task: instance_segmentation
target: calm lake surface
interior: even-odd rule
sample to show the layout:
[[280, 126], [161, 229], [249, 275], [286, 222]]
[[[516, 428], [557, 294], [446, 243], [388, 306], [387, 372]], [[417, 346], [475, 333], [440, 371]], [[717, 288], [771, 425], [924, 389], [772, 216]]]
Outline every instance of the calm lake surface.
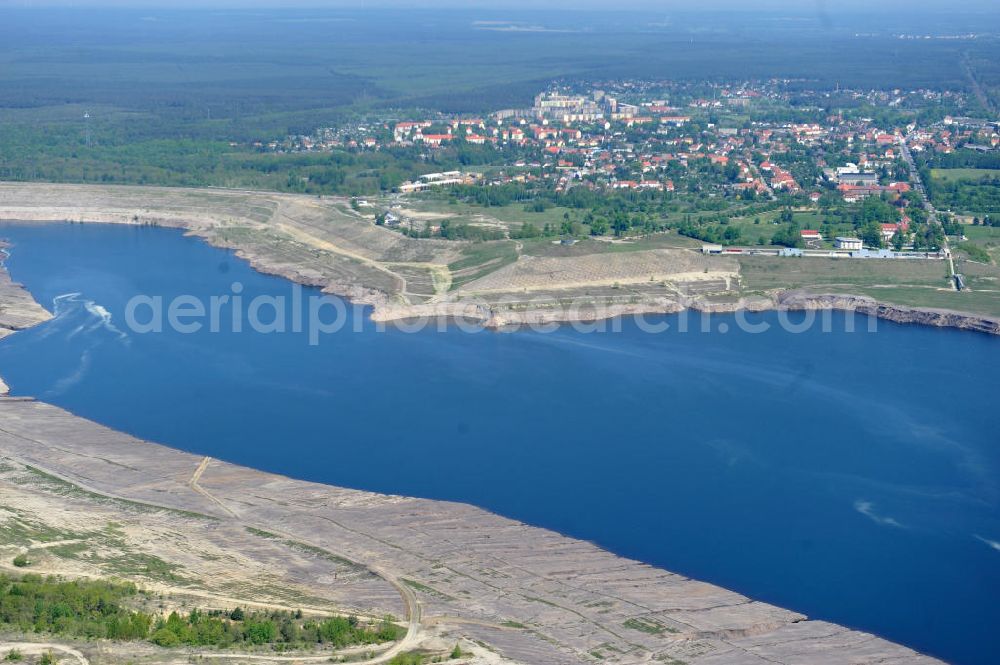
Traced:
[[582, 333], [565, 326], [550, 334], [378, 330], [363, 317], [311, 347], [304, 334], [132, 332], [125, 325], [125, 305], [135, 294], [208, 297], [232, 293], [231, 283], [241, 282], [244, 296], [292, 294], [290, 282], [256, 273], [231, 254], [167, 229], [55, 224], [0, 226], [0, 236], [14, 243], [7, 267], [57, 318], [0, 342], [0, 372], [16, 394], [34, 396], [133, 435], [253, 467], [341, 486], [473, 503], [507, 516], [596, 542], [607, 549], [810, 615], [870, 631], [957, 663], [993, 663], [1000, 648], [1000, 399], [1000, 340], [980, 334], [877, 322], [878, 333], [867, 332], [868, 319], [858, 317], [858, 332], [844, 333], [844, 315], [832, 315], [833, 333], [817, 325], [798, 335], [783, 331], [774, 312], [747, 317], [773, 326], [762, 335], [738, 331], [733, 315], [711, 317], [711, 332], [676, 332], [677, 317], [661, 317], [674, 328], [652, 335], [625, 321], [620, 332]]

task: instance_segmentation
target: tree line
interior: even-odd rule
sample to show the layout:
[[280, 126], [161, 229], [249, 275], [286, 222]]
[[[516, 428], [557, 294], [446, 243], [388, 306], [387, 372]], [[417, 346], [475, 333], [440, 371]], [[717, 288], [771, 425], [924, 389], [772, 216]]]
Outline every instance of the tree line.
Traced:
[[337, 616], [317, 619], [304, 617], [301, 612], [248, 610], [238, 607], [228, 612], [220, 610], [201, 611], [196, 609], [186, 614], [172, 612], [166, 617], [133, 609], [147, 597], [132, 584], [106, 581], [74, 580], [28, 575], [17, 577], [0, 574], [0, 627], [24, 632], [47, 633], [78, 638], [132, 641], [147, 640], [164, 647], [180, 646], [243, 647], [270, 645], [275, 648], [308, 648], [321, 645], [340, 647], [362, 644], [375, 644], [399, 639], [403, 631], [388, 618], [374, 622], [363, 621], [354, 616]]

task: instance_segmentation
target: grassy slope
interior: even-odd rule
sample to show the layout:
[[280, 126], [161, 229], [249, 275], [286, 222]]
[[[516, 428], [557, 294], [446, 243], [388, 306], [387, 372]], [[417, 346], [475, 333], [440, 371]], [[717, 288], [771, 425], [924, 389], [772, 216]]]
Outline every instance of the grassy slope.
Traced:
[[982, 266], [966, 263], [958, 265], [966, 276], [970, 290], [959, 293], [952, 290], [947, 279], [947, 264], [939, 261], [892, 261], [824, 259], [818, 258], [786, 259], [766, 257], [746, 257], [740, 259], [744, 288], [751, 292], [782, 288], [810, 288], [819, 292], [835, 292], [868, 295], [881, 301], [901, 305], [939, 308], [1000, 317], [1000, 270], [995, 266]]

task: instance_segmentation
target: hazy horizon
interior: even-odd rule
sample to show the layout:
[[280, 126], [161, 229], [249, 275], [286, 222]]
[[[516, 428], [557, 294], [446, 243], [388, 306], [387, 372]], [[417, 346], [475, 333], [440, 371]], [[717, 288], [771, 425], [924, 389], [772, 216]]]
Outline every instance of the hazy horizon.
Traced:
[[526, 0], [430, 0], [418, 3], [405, 0], [295, 0], [288, 2], [277, 0], [137, 0], [0, 0], [0, 8], [98, 8], [131, 9], [247, 9], [330, 10], [387, 9], [435, 10], [439, 9], [544, 11], [579, 11], [689, 12], [738, 11], [750, 13], [759, 11], [801, 14], [851, 12], [871, 13], [910, 12], [916, 11], [929, 13], [1000, 12], [1000, 7], [992, 0], [968, 0], [947, 4], [932, 0], [913, 2], [906, 0], [886, 0], [876, 3], [865, 0], [794, 2], [790, 0], [758, 0], [751, 5], [737, 0], [671, 0], [666, 2], [646, 0], [623, 0], [610, 9], [607, 3], [596, 0], [548, 0], [541, 2]]

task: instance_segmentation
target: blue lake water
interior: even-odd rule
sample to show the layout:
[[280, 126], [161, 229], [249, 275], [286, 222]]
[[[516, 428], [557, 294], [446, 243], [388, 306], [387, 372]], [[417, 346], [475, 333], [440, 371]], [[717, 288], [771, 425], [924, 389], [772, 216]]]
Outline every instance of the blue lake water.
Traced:
[[565, 326], [552, 333], [377, 330], [362, 317], [310, 347], [306, 335], [214, 332], [138, 334], [124, 326], [126, 304], [134, 295], [223, 295], [238, 281], [246, 299], [262, 294], [289, 296], [292, 284], [257, 273], [230, 254], [166, 229], [58, 224], [0, 226], [0, 236], [15, 244], [6, 266], [46, 307], [59, 313], [53, 321], [0, 342], [0, 372], [16, 394], [32, 395], [118, 429], [182, 449], [301, 478], [369, 490], [469, 502], [526, 522], [596, 542], [607, 549], [827, 620], [870, 631], [957, 663], [992, 663], [1000, 649], [1000, 423], [996, 377], [1000, 371], [1000, 340], [974, 333], [879, 323], [874, 334], [861, 317], [854, 333], [844, 332], [844, 315], [832, 315], [832, 333], [816, 325], [797, 335], [780, 329], [776, 313], [748, 315], [749, 321], [772, 324], [765, 334], [741, 332], [733, 315], [711, 317], [710, 332], [677, 332], [678, 317], [661, 317], [672, 329], [653, 335], [626, 321], [619, 332], [582, 333]]

